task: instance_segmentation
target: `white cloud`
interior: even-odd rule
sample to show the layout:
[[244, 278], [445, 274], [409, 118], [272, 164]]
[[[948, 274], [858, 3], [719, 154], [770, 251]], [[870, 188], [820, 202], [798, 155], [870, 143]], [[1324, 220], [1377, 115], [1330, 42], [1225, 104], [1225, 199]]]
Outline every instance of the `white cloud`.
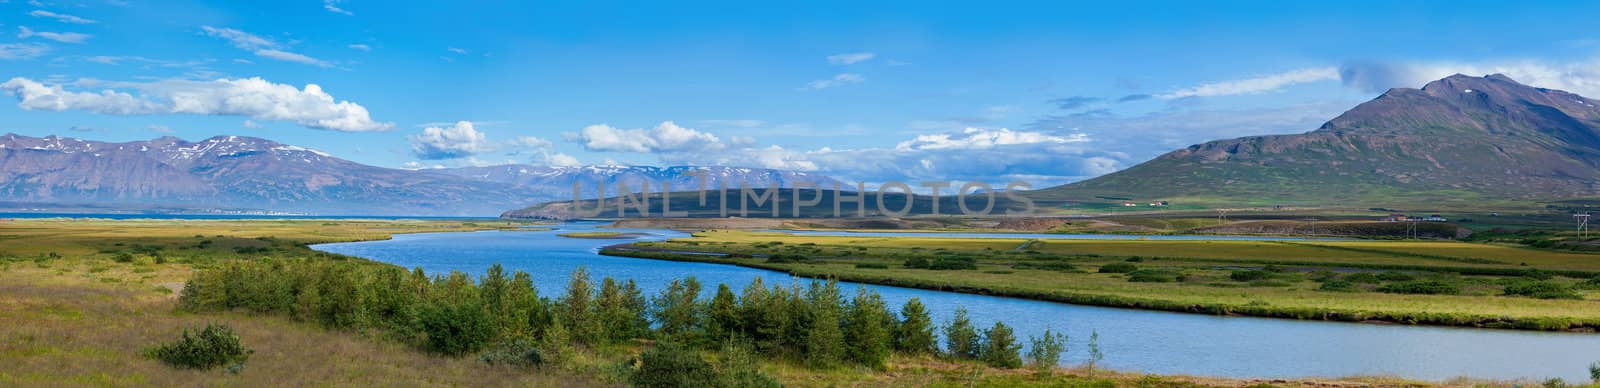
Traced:
[[1436, 62], [1382, 62], [1352, 63], [1344, 65], [1340, 70], [1341, 77], [1345, 85], [1369, 92], [1381, 92], [1394, 87], [1420, 87], [1429, 82], [1456, 74], [1479, 76], [1500, 73], [1527, 85], [1568, 91], [1593, 98], [1600, 97], [1600, 58], [1584, 61], [1558, 63], [1530, 60], [1518, 60], [1478, 63]]
[[24, 60], [36, 58], [42, 55], [49, 50], [49, 46], [41, 44], [29, 43], [0, 43], [0, 60]]
[[1014, 131], [1004, 128], [993, 130], [978, 128], [966, 128], [960, 135], [946, 133], [923, 135], [918, 135], [913, 139], [901, 142], [894, 149], [903, 151], [916, 150], [957, 150], [992, 149], [998, 146], [1053, 143], [1058, 144], [1085, 142], [1089, 141], [1087, 134], [1077, 133], [1066, 136], [1057, 136], [1039, 132], [1021, 131]]
[[465, 55], [469, 53], [469, 51], [465, 49], [454, 47], [448, 47], [446, 50], [456, 54]]
[[1166, 93], [1154, 95], [1162, 99], [1175, 99], [1189, 97], [1203, 97], [1257, 94], [1272, 92], [1291, 85], [1329, 80], [1336, 80], [1340, 79], [1339, 69], [1332, 67], [1319, 67], [1293, 70], [1286, 72], [1245, 79], [1207, 83]]
[[680, 126], [671, 121], [666, 121], [651, 129], [619, 129], [603, 124], [589, 125], [570, 138], [582, 143], [586, 149], [593, 151], [637, 152], [641, 153], [656, 152], [677, 152], [695, 150], [717, 149], [724, 147], [720, 139], [715, 135]]
[[365, 44], [351, 44], [346, 47], [356, 50], [366, 52], [371, 52], [371, 47]]
[[36, 10], [29, 13], [30, 16], [41, 18], [50, 18], [64, 23], [79, 24], [90, 24], [97, 23], [97, 21], [66, 14], [61, 14], [43, 10]]
[[17, 35], [18, 39], [25, 39], [36, 36], [41, 38], [64, 43], [80, 44], [85, 42], [93, 35], [73, 32], [55, 32], [35, 31], [25, 26], [18, 26], [19, 31]]
[[262, 125], [251, 120], [244, 120], [242, 123], [242, 127], [254, 129], [263, 127]]
[[[46, 85], [30, 79], [18, 77], [0, 85], [0, 89], [18, 98], [21, 109], [54, 111], [79, 110], [112, 115], [186, 114], [240, 116], [261, 120], [287, 121], [311, 128], [345, 131], [374, 131], [391, 129], [393, 124], [373, 121], [365, 107], [349, 101], [337, 101], [315, 84], [307, 84], [302, 90], [290, 85], [273, 83], [260, 78], [220, 79], [213, 81], [168, 80], [143, 83], [107, 83], [108, 88], [96, 92], [67, 90], [60, 84]], [[137, 95], [125, 90], [134, 90]]]
[[552, 153], [550, 154], [545, 154], [542, 161], [544, 165], [560, 167], [568, 167], [582, 165], [577, 158], [563, 153]]
[[344, 9], [343, 9], [338, 6], [341, 0], [324, 0], [324, 9], [330, 12], [353, 16], [353, 13]]
[[163, 134], [172, 134], [176, 132], [173, 129], [167, 126], [163, 125], [151, 125], [146, 128], [152, 131]]
[[811, 81], [800, 90], [819, 90], [857, 83], [864, 82], [865, 78], [859, 74], [851, 73], [841, 73], [830, 78]]
[[845, 53], [832, 55], [825, 57], [830, 64], [839, 65], [848, 65], [862, 62], [870, 60], [876, 57], [876, 53], [866, 52], [860, 52], [856, 53]]
[[322, 67], [332, 67], [331, 63], [305, 55], [288, 51], [286, 46], [270, 39], [232, 28], [218, 28], [210, 26], [201, 26], [202, 30], [206, 35], [227, 40], [235, 47], [249, 51], [258, 56], [273, 59], [306, 64]]
[[263, 57], [285, 61], [306, 64], [323, 67], [331, 67], [330, 63], [303, 55], [296, 53], [272, 49], [263, 49], [255, 52], [256, 55]]
[[447, 127], [426, 127], [421, 134], [408, 137], [412, 144], [412, 150], [414, 155], [421, 159], [428, 160], [453, 159], [468, 157], [493, 150], [493, 144], [488, 141], [486, 136], [475, 129], [472, 122], [466, 121], [461, 121]]

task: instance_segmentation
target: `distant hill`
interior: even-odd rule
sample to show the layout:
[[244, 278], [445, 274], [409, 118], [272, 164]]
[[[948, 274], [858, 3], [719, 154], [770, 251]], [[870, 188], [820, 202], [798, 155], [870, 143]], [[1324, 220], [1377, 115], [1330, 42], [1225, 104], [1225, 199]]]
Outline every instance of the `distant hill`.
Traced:
[[831, 178], [776, 170], [721, 167], [641, 167], [599, 166], [554, 168], [523, 165], [420, 170], [389, 169], [347, 161], [318, 151], [253, 137], [219, 136], [192, 143], [173, 137], [122, 143], [109, 143], [54, 136], [40, 138], [9, 134], [0, 137], [0, 199], [11, 209], [33, 208], [32, 204], [49, 204], [51, 208], [86, 205], [96, 209], [130, 208], [243, 209], [335, 215], [455, 215], [492, 216], [509, 209], [557, 199], [570, 199], [573, 180], [581, 180], [587, 189], [604, 180], [614, 190], [616, 179], [632, 179], [636, 191], [639, 176], [656, 181], [671, 179], [673, 187], [695, 187], [698, 183], [678, 176], [689, 170], [704, 170], [714, 186], [719, 180], [748, 181], [757, 186], [775, 182], [784, 187], [797, 178], [832, 182]]
[[1223, 206], [1289, 204], [1368, 206], [1405, 205], [1540, 200], [1595, 196], [1600, 175], [1600, 102], [1563, 91], [1530, 87], [1499, 74], [1482, 77], [1456, 75], [1426, 84], [1422, 89], [1396, 88], [1327, 122], [1320, 128], [1304, 134], [1247, 137], [1209, 142], [1174, 151], [1127, 169], [1084, 181], [1027, 193], [1034, 199], [1082, 201], [1180, 199]]

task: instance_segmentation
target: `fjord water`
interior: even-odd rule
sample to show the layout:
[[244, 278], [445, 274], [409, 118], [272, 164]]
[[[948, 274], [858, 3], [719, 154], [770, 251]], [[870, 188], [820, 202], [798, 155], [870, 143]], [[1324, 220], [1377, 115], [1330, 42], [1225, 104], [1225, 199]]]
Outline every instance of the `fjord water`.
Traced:
[[[1080, 364], [1086, 359], [1086, 343], [1092, 330], [1097, 332], [1105, 357], [1100, 366], [1125, 371], [1252, 378], [1371, 375], [1394, 375], [1435, 381], [1460, 376], [1503, 379], [1561, 377], [1570, 381], [1585, 381], [1587, 364], [1600, 359], [1600, 334], [1564, 333], [1366, 324], [1200, 315], [1072, 305], [999, 297], [847, 283], [843, 287], [849, 296], [858, 286], [878, 291], [895, 310], [909, 298], [918, 297], [927, 305], [936, 323], [945, 323], [957, 306], [966, 306], [976, 326], [987, 327], [998, 319], [1015, 328], [1019, 340], [1050, 329], [1066, 332], [1070, 338], [1065, 364]], [[601, 256], [598, 248], [627, 240], [563, 238], [560, 233], [595, 229], [596, 224], [566, 224], [553, 231], [498, 231], [396, 235], [392, 240], [313, 245], [313, 249], [367, 258], [437, 274], [457, 270], [481, 276], [492, 263], [531, 273], [543, 297], [559, 297], [572, 271], [584, 266], [596, 281], [604, 277], [635, 280], [649, 296], [659, 292], [671, 279], [694, 276], [704, 284], [707, 298], [720, 282], [728, 284], [737, 292], [757, 276], [770, 284], [797, 281], [784, 273], [726, 265]], [[604, 229], [610, 231], [641, 233], [650, 240], [687, 236], [682, 233], [663, 230]]]

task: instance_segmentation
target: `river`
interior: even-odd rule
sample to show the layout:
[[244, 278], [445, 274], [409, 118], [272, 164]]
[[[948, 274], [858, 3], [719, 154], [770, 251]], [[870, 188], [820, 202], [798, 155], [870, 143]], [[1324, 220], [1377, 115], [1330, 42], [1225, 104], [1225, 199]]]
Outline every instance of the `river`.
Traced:
[[[965, 306], [975, 324], [985, 328], [998, 319], [1015, 328], [1019, 340], [1049, 328], [1069, 334], [1069, 351], [1061, 361], [1066, 364], [1081, 364], [1087, 357], [1085, 345], [1092, 331], [1099, 333], [1103, 367], [1124, 371], [1248, 378], [1333, 377], [1359, 375], [1394, 375], [1425, 380], [1441, 380], [1459, 376], [1500, 379], [1561, 377], [1569, 381], [1586, 381], [1589, 362], [1600, 361], [1600, 335], [1592, 334], [1390, 325], [1216, 316], [1075, 305], [990, 296], [846, 283], [847, 294], [862, 286], [879, 292], [894, 310], [913, 296], [927, 304], [937, 324], [947, 321], [957, 306]], [[595, 229], [599, 224], [565, 224], [552, 231], [497, 231], [395, 235], [391, 240], [313, 245], [316, 250], [362, 257], [435, 273], [457, 270], [481, 276], [492, 263], [531, 273], [543, 297], [559, 296], [572, 270], [585, 266], [594, 278], [633, 278], [647, 294], [656, 294], [672, 279], [693, 275], [706, 285], [707, 298], [718, 283], [727, 283], [737, 291], [756, 277], [779, 282], [794, 281], [784, 273], [727, 265], [602, 256], [598, 248], [627, 240], [563, 238], [555, 234]], [[688, 236], [681, 232], [639, 229], [603, 229], [642, 234], [638, 239], [651, 240]], [[1114, 235], [1085, 235], [1080, 238], [1128, 238]], [[1017, 237], [1013, 235], [961, 235], [957, 237]]]

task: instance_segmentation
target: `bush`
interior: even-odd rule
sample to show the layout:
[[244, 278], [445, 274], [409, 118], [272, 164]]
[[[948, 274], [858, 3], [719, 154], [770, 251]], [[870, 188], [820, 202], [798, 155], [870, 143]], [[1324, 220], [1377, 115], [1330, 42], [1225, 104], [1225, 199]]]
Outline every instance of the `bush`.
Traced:
[[125, 252], [120, 252], [113, 256], [113, 261], [120, 263], [130, 263], [134, 261], [134, 257], [131, 253]]
[[1577, 292], [1571, 287], [1558, 283], [1546, 281], [1522, 281], [1506, 286], [1503, 293], [1507, 296], [1523, 296], [1541, 299], [1582, 299], [1582, 295]]
[[985, 331], [983, 339], [983, 344], [980, 357], [984, 363], [990, 366], [1000, 368], [1017, 368], [1022, 366], [1022, 361], [1020, 353], [1020, 346], [1017, 342], [1012, 329], [997, 321], [992, 328]]
[[425, 348], [430, 351], [451, 356], [460, 356], [480, 350], [495, 336], [494, 328], [483, 308], [474, 303], [458, 304], [443, 302], [438, 302], [423, 308], [419, 316], [419, 323], [423, 332], [426, 336]]
[[905, 261], [903, 265], [907, 268], [914, 269], [928, 269], [931, 264], [927, 259], [919, 257], [915, 257]]
[[1325, 282], [1317, 289], [1321, 291], [1344, 292], [1356, 291], [1355, 283], [1345, 280], [1330, 280]]
[[1239, 282], [1249, 282], [1266, 279], [1271, 277], [1272, 273], [1262, 270], [1246, 270], [1242, 271], [1232, 271], [1230, 275], [1231, 280]]
[[886, 269], [889, 267], [885, 264], [879, 263], [857, 263], [854, 268], [863, 269]]
[[929, 269], [936, 270], [966, 270], [977, 269], [976, 259], [971, 257], [941, 257], [936, 259], [930, 264]]
[[1098, 269], [1098, 273], [1130, 273], [1138, 270], [1137, 266], [1133, 264], [1124, 262], [1119, 262], [1115, 263], [1111, 263], [1103, 265]]
[[1417, 280], [1415, 281], [1409, 281], [1393, 283], [1379, 287], [1378, 291], [1387, 293], [1408, 294], [1445, 295], [1452, 295], [1461, 293], [1460, 286], [1454, 283], [1437, 280]]
[[1380, 283], [1380, 280], [1376, 274], [1368, 272], [1361, 272], [1348, 275], [1344, 277], [1344, 280], [1354, 283], [1372, 284], [1376, 284]]
[[208, 323], [203, 329], [195, 330], [185, 329], [179, 339], [171, 343], [161, 344], [145, 351], [147, 356], [161, 361], [173, 367], [206, 370], [228, 365], [230, 371], [237, 372], [243, 365], [253, 351], [244, 347], [239, 338], [230, 327], [222, 324]]
[[1025, 269], [1035, 269], [1055, 271], [1066, 272], [1073, 272], [1078, 271], [1078, 268], [1069, 263], [1056, 261], [1049, 261], [1051, 262], [1031, 263], [1018, 263], [1014, 268]]
[[530, 366], [539, 368], [544, 362], [544, 357], [533, 343], [523, 339], [503, 341], [490, 350], [479, 357], [480, 361], [489, 365]]
[[1383, 281], [1404, 282], [1415, 280], [1416, 276], [1406, 273], [1389, 271], [1377, 274], [1376, 278]]
[[1176, 271], [1166, 270], [1143, 269], [1127, 273], [1128, 282], [1137, 282], [1166, 283], [1181, 281], [1182, 275]]
[[638, 356], [636, 369], [629, 380], [634, 387], [685, 387], [702, 386], [717, 379], [717, 373], [711, 364], [707, 362], [696, 352], [674, 342], [663, 342], [643, 352]]
[[809, 258], [801, 255], [791, 254], [776, 254], [768, 257], [766, 261], [768, 263], [801, 263], [809, 261]]

